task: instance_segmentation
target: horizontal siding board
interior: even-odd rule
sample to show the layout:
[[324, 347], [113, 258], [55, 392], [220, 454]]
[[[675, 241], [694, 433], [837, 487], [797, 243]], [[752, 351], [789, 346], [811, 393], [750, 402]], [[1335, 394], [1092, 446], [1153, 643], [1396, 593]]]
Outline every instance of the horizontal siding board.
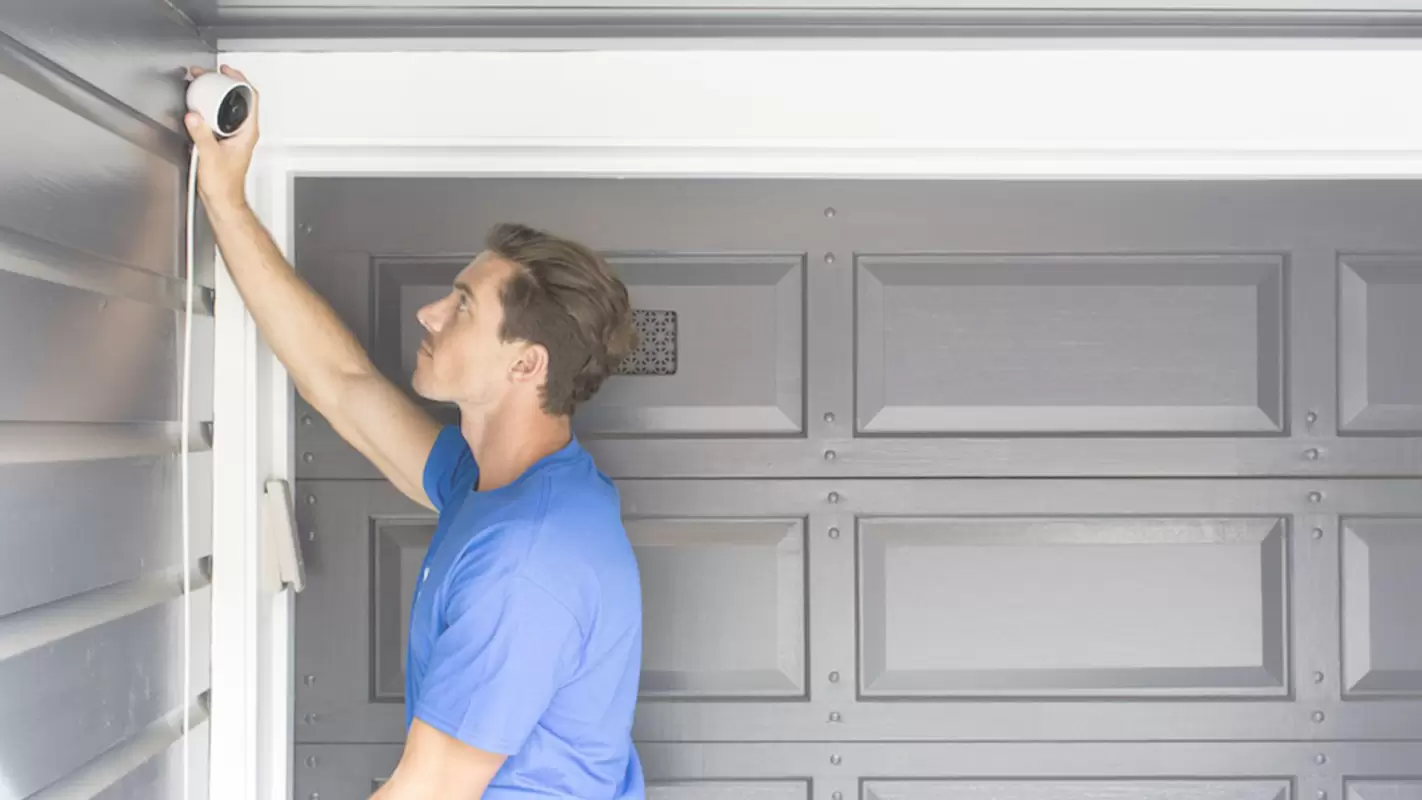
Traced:
[[187, 740], [191, 794], [182, 792], [184, 747], [182, 710], [174, 710], [136, 735], [122, 742], [35, 795], [29, 800], [149, 800], [166, 797], [201, 797], [206, 795], [210, 738], [206, 712], [199, 704], [191, 704], [189, 710], [192, 734]]
[[216, 64], [214, 49], [199, 39], [193, 25], [163, 2], [151, 0], [46, 0], [38, 2], [7, 3], [0, 27], [13, 38], [79, 79], [174, 132], [182, 132], [184, 69], [188, 65], [210, 67]]
[[26, 121], [24, 125], [0, 125], [0, 226], [111, 261], [169, 276], [178, 276], [184, 213], [183, 166], [173, 163], [0, 74], [0, 108], [6, 109], [6, 118]]
[[[92, 800], [152, 800], [156, 798], [203, 797], [207, 795], [210, 754], [209, 750], [210, 726], [205, 722], [199, 725], [195, 724], [188, 741], [188, 770], [191, 793], [183, 792], [183, 738], [173, 740], [158, 754], [140, 763], [130, 772], [94, 796]], [[171, 736], [181, 730], [181, 718], [165, 724]], [[200, 716], [193, 714], [192, 721], [196, 723]], [[37, 800], [49, 800], [42, 796]]]
[[[181, 278], [163, 276], [125, 264], [100, 258], [85, 252], [68, 248], [6, 228], [0, 228], [0, 272], [9, 272], [118, 298], [124, 298], [178, 311], [185, 309], [185, 284]], [[200, 290], [194, 289], [194, 309], [199, 314], [210, 314], [202, 300]]]
[[[180, 442], [178, 422], [156, 423], [81, 423], [0, 421], [0, 464], [17, 464], [128, 458], [147, 456], [164, 456], [179, 452]], [[190, 445], [194, 452], [207, 451], [211, 447], [199, 436], [195, 434]]]
[[[95, 422], [153, 422], [180, 419], [178, 388], [181, 375], [182, 314], [126, 299], [116, 298], [11, 273], [0, 272], [0, 342], [0, 375], [6, 376], [5, 387], [0, 390], [0, 417], [12, 420]], [[210, 419], [213, 334], [212, 318], [193, 316], [194, 419]]]
[[[181, 490], [178, 456], [108, 460], [0, 465], [0, 549], [10, 563], [25, 565], [0, 582], [0, 616], [179, 565], [182, 553], [181, 533], [175, 523], [180, 506]], [[211, 452], [202, 452], [192, 455], [192, 557], [198, 558], [211, 553]], [[55, 489], [62, 486], [63, 502], [56, 502]]]
[[[5, 790], [13, 797], [24, 797], [49, 786], [183, 705], [183, 604], [175, 590], [169, 600], [9, 655], [0, 666], [0, 751], [5, 757]], [[197, 590], [192, 599], [192, 691], [194, 696], [208, 689], [210, 590]], [[5, 620], [0, 620], [0, 656], [14, 651], [5, 646]], [[103, 615], [105, 606], [94, 603], [87, 613]]]

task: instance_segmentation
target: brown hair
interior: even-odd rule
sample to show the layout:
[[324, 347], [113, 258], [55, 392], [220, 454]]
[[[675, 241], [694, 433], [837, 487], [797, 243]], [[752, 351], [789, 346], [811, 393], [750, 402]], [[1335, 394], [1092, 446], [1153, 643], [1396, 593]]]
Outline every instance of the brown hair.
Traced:
[[548, 351], [549, 365], [543, 392], [544, 411], [557, 416], [567, 416], [596, 393], [604, 381], [636, 346], [639, 338], [633, 324], [628, 291], [601, 257], [581, 244], [519, 224], [499, 224], [491, 230], [485, 242], [488, 250], [517, 268], [501, 290], [504, 318], [499, 336], [505, 341], [521, 340], [542, 345]]

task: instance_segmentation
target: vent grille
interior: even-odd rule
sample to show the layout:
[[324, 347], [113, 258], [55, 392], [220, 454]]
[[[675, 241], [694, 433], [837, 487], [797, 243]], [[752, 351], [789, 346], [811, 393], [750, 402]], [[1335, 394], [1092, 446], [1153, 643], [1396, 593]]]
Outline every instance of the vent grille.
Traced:
[[617, 372], [622, 375], [671, 375], [677, 372], [677, 312], [668, 310], [651, 310], [633, 309], [633, 321], [640, 338], [638, 348], [624, 359]]

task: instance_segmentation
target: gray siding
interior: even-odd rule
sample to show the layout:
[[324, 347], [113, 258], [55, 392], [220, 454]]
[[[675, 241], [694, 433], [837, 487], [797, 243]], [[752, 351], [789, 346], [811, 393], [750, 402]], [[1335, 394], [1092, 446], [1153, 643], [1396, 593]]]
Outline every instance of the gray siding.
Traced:
[[[183, 245], [187, 151], [180, 121], [186, 64], [213, 65], [216, 57], [187, 20], [156, 0], [55, 0], [4, 4], [0, 19], [0, 208], [0, 553], [0, 800], [28, 797], [182, 797], [183, 708], [191, 710], [191, 797], [206, 797], [209, 594], [204, 561], [210, 553], [211, 459], [203, 436], [193, 434], [191, 563], [182, 563], [179, 437], [184, 282]], [[194, 321], [193, 421], [211, 421], [213, 320], [204, 310]], [[192, 694], [183, 695], [183, 570], [191, 573]], [[199, 250], [199, 283], [211, 283], [211, 246]]]

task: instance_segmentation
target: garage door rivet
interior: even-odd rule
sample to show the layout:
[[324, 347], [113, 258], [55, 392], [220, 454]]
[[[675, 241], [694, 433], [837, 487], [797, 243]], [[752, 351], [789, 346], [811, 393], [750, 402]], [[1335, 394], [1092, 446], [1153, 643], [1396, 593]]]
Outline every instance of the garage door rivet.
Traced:
[[319, 762], [318, 757], [314, 756], [309, 756], [306, 760], [306, 766], [313, 768], [317, 766]]
[[823, 457], [825, 461], [831, 461], [835, 460], [836, 456], [836, 452], [833, 450], [825, 450]]
[[307, 532], [307, 537], [308, 541], [314, 541], [316, 537], [316, 532], [313, 530]]
[[318, 717], [315, 713], [308, 713], [303, 717], [305, 724], [313, 724], [317, 721]]
[[314, 460], [314, 454], [310, 452], [303, 453], [303, 460], [307, 463], [312, 463]]
[[1318, 449], [1311, 448], [1305, 451], [1305, 457], [1309, 460], [1316, 460], [1319, 458], [1320, 452]]
[[1319, 790], [1316, 794], [1317, 800], [1326, 800], [1327, 796], [1327, 792], [1324, 790]]
[[837, 492], [830, 492], [827, 497], [828, 503], [835, 504], [839, 502], [840, 498]]
[[1322, 494], [1318, 492], [1310, 492], [1307, 497], [1308, 501], [1315, 504], [1321, 502], [1322, 498]]
[[835, 527], [831, 527], [828, 531], [829, 538], [834, 539], [838, 539], [840, 534], [839, 528]]
[[316, 681], [316, 676], [313, 674], [308, 674], [304, 676], [304, 683], [308, 686], [314, 685]]
[[841, 716], [840, 712], [831, 712], [828, 719], [832, 722], [841, 722]]
[[838, 791], [833, 792], [831, 796], [832, 800], [843, 800], [843, 793]]
[[833, 423], [835, 420], [835, 414], [832, 412], [826, 412], [823, 416], [824, 422], [829, 423]]
[[824, 254], [824, 259], [825, 263], [830, 264], [835, 263], [836, 258], [833, 252]]
[[1317, 412], [1311, 411], [1307, 413], [1305, 418], [1307, 423], [1312, 424], [1318, 421], [1318, 416]]
[[1321, 528], [1314, 528], [1312, 531], [1312, 538], [1316, 540], [1322, 539], [1324, 533]]
[[1313, 672], [1313, 683], [1320, 684], [1324, 681], [1325, 677], [1324, 673], [1320, 671]]
[[1320, 711], [1315, 711], [1311, 716], [1313, 721], [1316, 723], [1320, 723], [1324, 721], [1325, 717], [1324, 713]]
[[310, 415], [303, 415], [301, 420], [303, 425], [312, 425], [312, 419]]
[[309, 795], [309, 800], [320, 800], [320, 796], [318, 792], [314, 792]]
[[842, 757], [838, 754], [834, 754], [830, 756], [830, 761], [832, 765], [840, 765], [842, 762]]
[[1321, 765], [1327, 763], [1327, 758], [1325, 754], [1319, 753], [1314, 758], [1315, 763]]
[[316, 502], [316, 496], [308, 494], [306, 499], [309, 505], [314, 505]]
[[836, 211], [833, 207], [829, 207], [824, 210], [824, 216], [828, 218], [832, 218], [836, 215]]
[[831, 671], [828, 676], [829, 681], [833, 683], [837, 683], [840, 678], [840, 674], [836, 671]]

